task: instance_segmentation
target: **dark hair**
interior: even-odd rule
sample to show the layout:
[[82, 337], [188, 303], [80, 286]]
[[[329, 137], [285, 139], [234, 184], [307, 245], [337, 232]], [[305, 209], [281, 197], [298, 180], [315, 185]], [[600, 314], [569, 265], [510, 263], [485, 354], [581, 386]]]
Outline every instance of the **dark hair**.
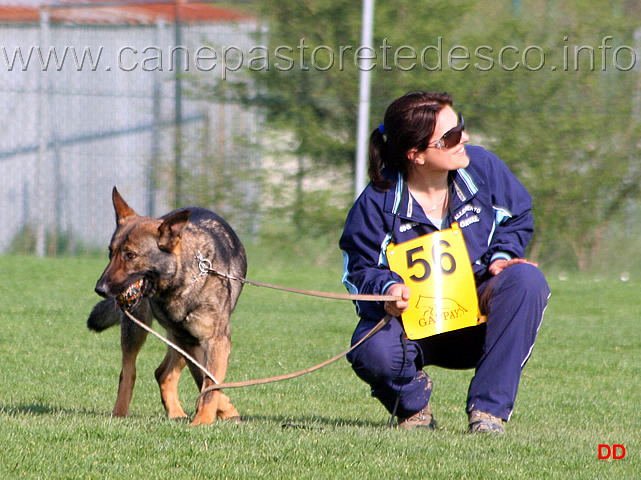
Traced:
[[385, 167], [389, 167], [407, 176], [409, 168], [408, 152], [413, 149], [421, 151], [427, 148], [429, 141], [433, 134], [438, 113], [446, 106], [452, 106], [452, 97], [448, 93], [418, 92], [410, 92], [392, 102], [387, 109], [384, 118], [383, 129], [376, 128], [371, 133], [369, 143], [369, 166], [368, 171], [371, 182], [378, 190], [388, 190], [395, 182], [385, 178], [380, 171]]

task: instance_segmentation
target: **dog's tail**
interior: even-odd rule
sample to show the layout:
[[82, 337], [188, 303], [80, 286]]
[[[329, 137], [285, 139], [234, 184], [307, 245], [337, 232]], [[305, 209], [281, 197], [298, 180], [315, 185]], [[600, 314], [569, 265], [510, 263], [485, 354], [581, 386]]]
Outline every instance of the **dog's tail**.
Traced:
[[120, 323], [121, 312], [120, 311], [116, 304], [115, 299], [110, 298], [101, 301], [95, 305], [87, 321], [87, 327], [92, 330], [99, 332]]

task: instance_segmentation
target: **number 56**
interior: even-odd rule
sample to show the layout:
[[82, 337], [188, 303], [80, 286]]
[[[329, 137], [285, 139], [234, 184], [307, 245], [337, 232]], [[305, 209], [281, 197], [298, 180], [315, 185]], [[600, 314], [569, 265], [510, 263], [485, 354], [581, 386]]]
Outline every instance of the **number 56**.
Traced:
[[[423, 269], [423, 273], [420, 277], [414, 274], [409, 277], [416, 283], [425, 281], [430, 277], [432, 269], [431, 265], [426, 258], [423, 258], [419, 255], [424, 252], [424, 248], [420, 246], [415, 248], [411, 249], [406, 252], [406, 262], [408, 270], [416, 266], [421, 266]], [[449, 253], [443, 251], [439, 253], [436, 243], [432, 250], [432, 257], [433, 263], [439, 262], [441, 272], [446, 275], [450, 275], [454, 273], [456, 269], [456, 263], [454, 257]], [[439, 243], [440, 246], [446, 248], [452, 246], [446, 241], [442, 239]], [[444, 265], [445, 262], [448, 266]]]

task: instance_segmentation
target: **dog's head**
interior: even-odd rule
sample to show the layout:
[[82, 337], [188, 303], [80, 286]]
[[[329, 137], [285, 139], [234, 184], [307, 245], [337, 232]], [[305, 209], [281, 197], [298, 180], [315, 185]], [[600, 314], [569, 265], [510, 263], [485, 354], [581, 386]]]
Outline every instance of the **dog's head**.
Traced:
[[177, 270], [177, 257], [180, 253], [181, 237], [189, 221], [191, 211], [181, 210], [162, 219], [140, 216], [127, 204], [114, 186], [112, 197], [116, 216], [116, 228], [109, 247], [109, 263], [95, 287], [95, 292], [106, 298], [113, 297], [121, 307], [132, 310], [136, 307], [144, 296], [152, 296], [161, 282], [174, 276]]

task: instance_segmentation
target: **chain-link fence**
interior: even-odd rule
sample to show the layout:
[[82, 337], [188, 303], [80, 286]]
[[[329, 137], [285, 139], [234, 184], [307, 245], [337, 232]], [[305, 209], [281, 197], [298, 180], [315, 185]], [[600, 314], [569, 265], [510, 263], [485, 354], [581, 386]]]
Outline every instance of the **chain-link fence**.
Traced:
[[259, 112], [211, 97], [195, 99], [188, 88], [192, 80], [212, 86], [221, 80], [219, 71], [212, 71], [213, 57], [221, 45], [233, 45], [243, 49], [256, 39], [257, 24], [244, 18], [220, 19], [203, 5], [191, 4], [189, 20], [175, 7], [161, 9], [156, 5], [129, 10], [123, 2], [112, 7], [62, 6], [36, 10], [36, 18], [1, 19], [0, 28], [0, 111], [0, 176], [3, 182], [0, 191], [0, 253], [11, 251], [34, 251], [41, 255], [106, 247], [114, 226], [111, 190], [115, 185], [129, 204], [141, 215], [160, 216], [175, 207], [197, 203], [215, 210], [228, 219], [237, 230], [250, 233], [257, 229], [260, 188]]

